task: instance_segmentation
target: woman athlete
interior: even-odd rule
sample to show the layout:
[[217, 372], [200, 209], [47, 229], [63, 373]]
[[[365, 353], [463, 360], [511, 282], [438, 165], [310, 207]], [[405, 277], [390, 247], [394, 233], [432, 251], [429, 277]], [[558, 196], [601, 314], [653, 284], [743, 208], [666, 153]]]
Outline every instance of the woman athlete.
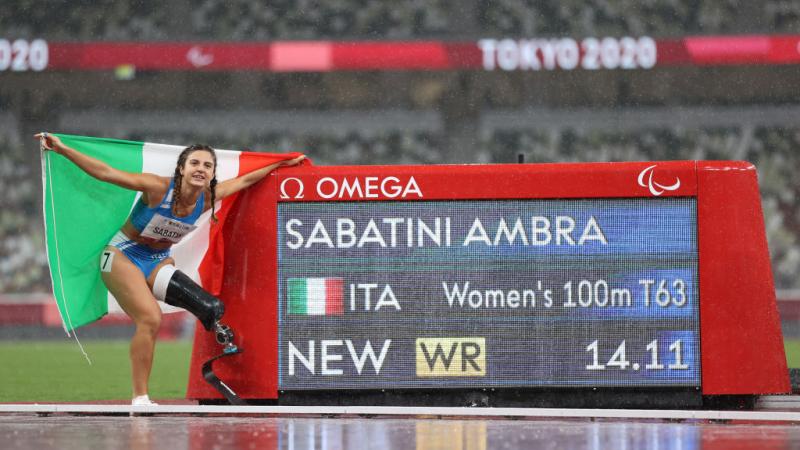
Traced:
[[161, 310], [154, 295], [154, 285], [165, 284], [163, 280], [157, 282], [159, 271], [166, 266], [170, 277], [174, 271], [174, 260], [170, 256], [170, 247], [195, 228], [194, 223], [201, 214], [211, 208], [214, 221], [214, 202], [255, 184], [276, 168], [299, 164], [305, 156], [279, 162], [218, 184], [215, 175], [217, 161], [214, 149], [205, 145], [194, 145], [186, 148], [179, 154], [173, 178], [165, 177], [150, 173], [132, 173], [118, 170], [105, 163], [66, 146], [58, 137], [48, 133], [35, 134], [45, 150], [53, 151], [65, 157], [89, 175], [99, 180], [142, 193], [126, 222], [105, 248], [101, 268], [101, 276], [106, 286], [136, 326], [130, 345], [133, 393], [132, 405], [153, 405], [148, 396], [148, 382], [151, 370], [156, 337], [161, 321]]

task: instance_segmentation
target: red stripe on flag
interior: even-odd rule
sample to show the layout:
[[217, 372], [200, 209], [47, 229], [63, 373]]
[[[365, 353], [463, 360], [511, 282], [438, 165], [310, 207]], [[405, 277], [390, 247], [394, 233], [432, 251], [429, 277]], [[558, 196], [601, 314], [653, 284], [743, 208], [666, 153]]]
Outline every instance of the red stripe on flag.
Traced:
[[219, 222], [210, 224], [208, 248], [198, 268], [202, 286], [208, 292], [216, 296], [221, 292], [223, 280], [223, 271], [225, 255], [225, 251], [223, 235], [223, 225], [234, 202], [236, 195], [222, 201], [221, 208], [215, 212]]
[[343, 315], [343, 282], [341, 278], [325, 278], [326, 300], [326, 308], [325, 315]]
[[239, 168], [238, 177], [253, 171], [280, 161], [291, 159], [298, 157], [302, 154], [298, 152], [286, 153], [271, 153], [249, 152], [241, 152], [239, 160]]

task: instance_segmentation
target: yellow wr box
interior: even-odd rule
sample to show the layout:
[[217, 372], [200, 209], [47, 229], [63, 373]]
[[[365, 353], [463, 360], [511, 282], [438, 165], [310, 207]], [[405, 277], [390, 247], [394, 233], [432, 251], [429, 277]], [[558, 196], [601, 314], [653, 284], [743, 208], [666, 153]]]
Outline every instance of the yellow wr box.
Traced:
[[415, 343], [416, 361], [416, 376], [421, 377], [481, 377], [486, 375], [486, 350], [484, 337], [447, 337], [443, 338], [417, 338]]

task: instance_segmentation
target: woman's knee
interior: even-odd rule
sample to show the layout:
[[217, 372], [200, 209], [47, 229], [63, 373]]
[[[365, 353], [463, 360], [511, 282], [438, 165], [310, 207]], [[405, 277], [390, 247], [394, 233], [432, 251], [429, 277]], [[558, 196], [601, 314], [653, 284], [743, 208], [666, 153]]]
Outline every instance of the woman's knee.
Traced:
[[150, 312], [143, 314], [136, 318], [134, 318], [134, 322], [137, 328], [137, 330], [141, 329], [153, 335], [157, 334], [160, 328], [161, 324], [162, 317], [160, 309], [156, 309], [156, 311]]

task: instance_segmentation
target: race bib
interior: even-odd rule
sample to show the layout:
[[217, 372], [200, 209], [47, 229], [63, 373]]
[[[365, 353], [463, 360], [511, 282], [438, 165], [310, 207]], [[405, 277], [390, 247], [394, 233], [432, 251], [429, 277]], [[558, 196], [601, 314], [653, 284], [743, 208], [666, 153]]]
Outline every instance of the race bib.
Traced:
[[155, 214], [140, 234], [141, 236], [163, 242], [177, 243], [187, 234], [197, 228], [195, 225], [186, 223], [157, 214]]

